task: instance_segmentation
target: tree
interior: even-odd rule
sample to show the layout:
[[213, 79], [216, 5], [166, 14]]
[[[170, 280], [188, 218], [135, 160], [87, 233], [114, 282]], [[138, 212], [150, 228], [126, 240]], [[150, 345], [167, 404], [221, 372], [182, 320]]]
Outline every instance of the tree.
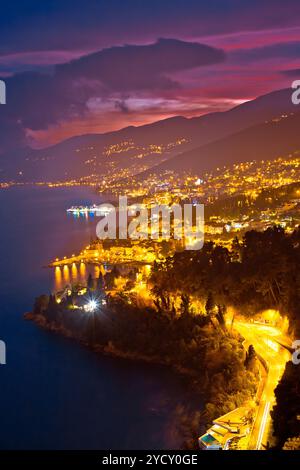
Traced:
[[218, 304], [218, 310], [216, 316], [217, 319], [221, 328], [224, 329], [225, 329], [225, 317], [226, 307], [227, 306]]
[[278, 441], [278, 446], [281, 448], [289, 437], [300, 436], [300, 420], [298, 420], [300, 413], [300, 382], [299, 365], [294, 365], [291, 361], [286, 364], [285, 372], [275, 390], [276, 404], [274, 408], [271, 412], [271, 415], [273, 419], [273, 432]]
[[36, 314], [41, 314], [45, 312], [48, 307], [49, 303], [49, 298], [48, 296], [44, 294], [45, 295], [41, 295], [35, 299], [33, 310], [33, 313]]
[[189, 295], [185, 294], [182, 294], [181, 297], [181, 311], [182, 315], [188, 315], [190, 312], [190, 299]]
[[241, 249], [241, 245], [237, 236], [236, 236], [233, 241], [232, 244], [232, 252], [231, 256], [232, 260], [238, 262], [240, 261]]
[[207, 300], [205, 306], [206, 314], [210, 316], [212, 315], [215, 307], [215, 304], [213, 296], [211, 292], [208, 295]]
[[87, 284], [88, 289], [93, 289], [94, 285], [94, 282], [91, 274], [90, 272], [88, 277]]
[[99, 290], [103, 289], [104, 285], [104, 278], [102, 273], [100, 270], [99, 275], [97, 281], [97, 289]]
[[248, 350], [246, 353], [246, 356], [244, 364], [247, 370], [253, 371], [255, 369], [256, 363], [256, 353], [254, 348], [253, 345], [249, 345]]

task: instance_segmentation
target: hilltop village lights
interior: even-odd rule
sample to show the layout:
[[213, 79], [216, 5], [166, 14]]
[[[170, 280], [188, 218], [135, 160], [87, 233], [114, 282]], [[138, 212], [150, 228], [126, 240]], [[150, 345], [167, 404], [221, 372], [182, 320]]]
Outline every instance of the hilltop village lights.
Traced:
[[170, 205], [162, 204], [149, 207], [145, 204], [134, 204], [130, 206], [127, 205], [127, 196], [119, 196], [119, 206], [116, 211], [114, 204], [105, 204], [105, 215], [98, 223], [96, 229], [97, 237], [102, 240], [105, 239], [117, 239], [124, 240], [129, 238], [134, 240], [161, 239], [168, 240], [172, 237], [177, 240], [184, 240], [186, 250], [198, 250], [202, 248], [204, 241], [204, 204], [183, 204], [183, 209], [180, 204], [174, 204]]

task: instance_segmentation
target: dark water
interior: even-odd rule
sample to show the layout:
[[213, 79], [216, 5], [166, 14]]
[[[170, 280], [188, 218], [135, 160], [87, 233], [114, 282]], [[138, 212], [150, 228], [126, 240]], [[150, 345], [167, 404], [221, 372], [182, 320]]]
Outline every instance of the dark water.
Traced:
[[75, 342], [42, 330], [30, 322], [23, 321], [22, 314], [31, 308], [35, 296], [41, 293], [47, 293], [53, 288], [54, 276], [53, 270], [43, 267], [49, 260], [78, 250], [94, 236], [94, 223], [84, 218], [77, 220], [66, 215], [65, 209], [73, 204], [84, 202], [96, 202], [97, 198], [84, 189], [27, 189], [14, 188], [0, 191], [0, 219], [1, 223], [0, 244], [0, 339], [6, 342], [7, 350], [7, 365], [0, 365], [0, 449], [117, 449], [178, 448], [180, 440], [173, 428], [174, 408], [178, 402], [184, 402], [189, 399], [182, 381], [167, 369], [148, 365], [132, 363], [96, 355]]

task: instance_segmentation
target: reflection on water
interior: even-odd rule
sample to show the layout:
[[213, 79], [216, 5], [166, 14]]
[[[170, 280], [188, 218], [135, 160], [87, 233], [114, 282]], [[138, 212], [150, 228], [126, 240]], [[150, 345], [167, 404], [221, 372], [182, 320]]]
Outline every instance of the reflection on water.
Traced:
[[57, 266], [55, 269], [54, 274], [54, 288], [55, 290], [59, 290], [62, 289], [62, 275], [61, 268]]
[[63, 279], [65, 284], [69, 284], [70, 282], [70, 278], [69, 267], [65, 265], [63, 268]]
[[105, 270], [103, 266], [95, 265], [88, 266], [82, 262], [77, 266], [75, 262], [70, 266], [66, 265], [62, 267], [58, 266], [54, 268], [53, 273], [54, 273], [53, 288], [54, 291], [59, 291], [63, 289], [66, 285], [75, 284], [79, 284], [86, 285], [88, 275], [91, 274], [93, 278], [98, 278], [100, 273], [105, 274]]
[[100, 266], [95, 266], [95, 278], [98, 278], [101, 270], [102, 273], [103, 274], [102, 270]]
[[79, 270], [80, 276], [81, 279], [85, 279], [86, 277], [86, 268], [85, 263], [82, 262], [81, 261]]
[[[159, 449], [180, 448], [181, 441], [173, 430], [174, 411], [179, 401], [191, 403], [191, 398], [181, 381], [166, 368], [131, 362], [121, 361], [95, 354], [87, 349], [23, 320], [23, 313], [31, 310], [35, 297], [52, 289], [62, 289], [65, 281], [63, 269], [42, 268], [56, 257], [62, 258], [66, 252], [79, 252], [95, 234], [95, 224], [97, 220], [67, 217], [64, 210], [72, 205], [99, 203], [99, 197], [93, 196], [85, 189], [11, 188], [0, 192], [0, 220], [4, 229], [0, 231], [0, 296], [1, 300], [0, 319], [0, 336], [7, 344], [7, 364], [0, 368], [0, 449]], [[76, 264], [77, 273], [70, 265], [69, 272], [70, 279], [85, 279], [89, 272], [97, 274], [100, 267]]]
[[72, 279], [77, 279], [78, 275], [78, 272], [77, 267], [75, 263], [73, 263], [71, 269], [71, 273]]

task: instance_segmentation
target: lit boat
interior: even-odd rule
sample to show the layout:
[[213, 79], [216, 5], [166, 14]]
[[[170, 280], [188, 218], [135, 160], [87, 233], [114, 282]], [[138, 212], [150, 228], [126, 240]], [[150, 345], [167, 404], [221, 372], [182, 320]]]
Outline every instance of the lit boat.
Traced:
[[87, 207], [89, 206], [73, 206], [67, 209], [68, 214], [69, 213], [77, 214], [84, 213], [95, 213], [98, 215], [106, 215], [110, 213], [113, 209], [113, 207], [109, 205], [101, 204], [103, 205], [98, 205], [94, 204], [94, 205]]

